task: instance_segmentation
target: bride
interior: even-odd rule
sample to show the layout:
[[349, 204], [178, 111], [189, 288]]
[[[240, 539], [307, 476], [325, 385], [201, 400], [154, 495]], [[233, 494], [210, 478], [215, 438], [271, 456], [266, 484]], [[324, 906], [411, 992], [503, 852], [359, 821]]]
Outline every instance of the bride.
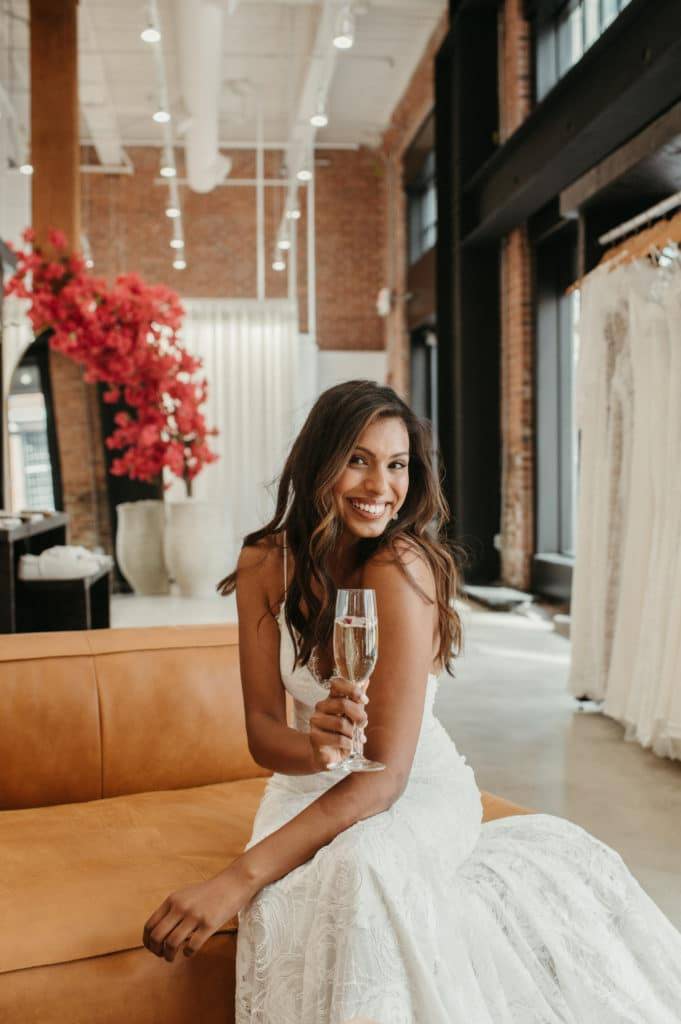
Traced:
[[[461, 647], [461, 626], [453, 603], [457, 582], [455, 563], [441, 535], [448, 514], [433, 465], [430, 429], [387, 387], [356, 380], [327, 390], [317, 401], [285, 461], [272, 522], [246, 537], [236, 570], [220, 584], [223, 593], [237, 592], [241, 671], [249, 744], [256, 761], [272, 770], [245, 853], [216, 877], [173, 893], [150, 917], [144, 928], [144, 944], [158, 956], [194, 955], [225, 920], [239, 911], [236, 990], [236, 1024], [339, 1024], [360, 1015], [382, 1024], [678, 1024], [681, 1019], [681, 936], [639, 886], [617, 853], [572, 823], [544, 813], [481, 822], [481, 799], [472, 771], [432, 712], [438, 678]], [[366, 694], [334, 676], [331, 641], [337, 588], [373, 588], [380, 625], [379, 658]], [[385, 763], [382, 773], [348, 773], [340, 763], [349, 753], [354, 724], [364, 728], [366, 757]], [[286, 723], [286, 690], [293, 699], [295, 728]]]

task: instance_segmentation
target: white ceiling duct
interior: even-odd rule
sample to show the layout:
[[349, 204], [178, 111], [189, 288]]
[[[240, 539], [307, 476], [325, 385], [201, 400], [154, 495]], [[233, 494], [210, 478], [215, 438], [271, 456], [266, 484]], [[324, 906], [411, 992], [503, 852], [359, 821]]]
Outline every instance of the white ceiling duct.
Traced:
[[184, 102], [188, 115], [185, 134], [186, 174], [190, 189], [202, 193], [210, 192], [228, 176], [232, 162], [219, 153], [219, 101], [222, 84], [222, 47], [224, 20], [224, 4], [219, 0], [176, 0], [175, 6], [181, 82]]

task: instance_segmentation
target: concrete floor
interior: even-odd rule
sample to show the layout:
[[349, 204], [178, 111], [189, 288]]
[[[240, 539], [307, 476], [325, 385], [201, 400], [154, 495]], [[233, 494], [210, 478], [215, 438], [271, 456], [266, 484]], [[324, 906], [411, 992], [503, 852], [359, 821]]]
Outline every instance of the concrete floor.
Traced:
[[456, 679], [441, 678], [435, 711], [476, 773], [479, 786], [534, 809], [563, 816], [575, 822], [618, 851], [643, 886], [677, 927], [681, 929], [681, 763], [661, 759], [637, 745], [623, 741], [623, 728], [589, 704], [584, 712], [567, 692], [570, 642], [554, 632], [550, 622], [512, 613], [496, 613], [470, 606], [464, 608], [465, 652], [457, 664]]
[[[537, 810], [567, 817], [619, 851], [642, 885], [679, 929], [681, 925], [681, 763], [661, 759], [624, 740], [622, 728], [589, 704], [582, 712], [567, 692], [570, 642], [554, 632], [549, 620], [517, 613], [493, 612], [468, 603], [462, 609], [466, 639], [464, 653], [456, 664], [456, 679], [442, 676], [435, 711], [475, 771], [479, 786]], [[113, 599], [112, 620], [114, 627], [235, 621], [235, 597], [195, 599], [176, 597], [148, 598], [117, 594]]]

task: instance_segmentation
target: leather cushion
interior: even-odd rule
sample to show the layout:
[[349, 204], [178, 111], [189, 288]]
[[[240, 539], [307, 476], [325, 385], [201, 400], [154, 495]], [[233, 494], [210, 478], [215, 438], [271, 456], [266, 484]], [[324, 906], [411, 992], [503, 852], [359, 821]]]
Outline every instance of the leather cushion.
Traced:
[[249, 756], [239, 666], [237, 626], [216, 625], [13, 635], [4, 637], [0, 646], [0, 721], [11, 721], [11, 729], [0, 730], [0, 809], [15, 809], [67, 803], [155, 790], [179, 789], [269, 775]]
[[271, 774], [255, 763], [248, 750], [237, 644], [215, 646], [175, 648], [168, 650], [150, 649], [98, 655], [95, 659], [101, 714], [102, 738], [102, 796], [111, 797], [139, 792], [197, 787], [222, 781], [246, 779]]
[[31, 659], [0, 662], [0, 768], [0, 810], [97, 799], [101, 795], [101, 748], [99, 703], [94, 665], [90, 656], [68, 656], [51, 660]]
[[[215, 874], [240, 854], [251, 835], [252, 822], [267, 779], [259, 778], [217, 784], [192, 789], [142, 793], [89, 802], [2, 812], [0, 825], [0, 973], [35, 966], [66, 962], [142, 946], [143, 922], [171, 891]], [[237, 921], [233, 918], [220, 931], [235, 931]]]
[[172, 964], [154, 956], [144, 949], [126, 950], [108, 955], [7, 973], [0, 978], [0, 1020], [5, 1024], [234, 1024], [236, 933], [216, 933], [202, 948], [199, 955], [189, 958], [179, 955]]

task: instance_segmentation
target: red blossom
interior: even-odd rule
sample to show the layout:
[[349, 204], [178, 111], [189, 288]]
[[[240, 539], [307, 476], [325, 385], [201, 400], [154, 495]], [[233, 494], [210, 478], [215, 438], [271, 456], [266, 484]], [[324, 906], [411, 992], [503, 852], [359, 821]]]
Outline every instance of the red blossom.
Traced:
[[[159, 477], [165, 465], [188, 486], [203, 467], [219, 457], [208, 447], [207, 438], [218, 434], [215, 428], [208, 429], [200, 409], [207, 396], [207, 381], [194, 376], [203, 364], [185, 350], [178, 338], [184, 311], [176, 293], [162, 285], [148, 285], [135, 273], [120, 275], [112, 286], [88, 273], [81, 254], [66, 255], [67, 240], [62, 232], [50, 231], [49, 240], [58, 257], [47, 261], [38, 247], [17, 253], [17, 269], [3, 291], [30, 300], [28, 315], [36, 334], [51, 329], [50, 347], [83, 366], [86, 381], [104, 383], [103, 401], [113, 404], [123, 398], [131, 412], [116, 412], [114, 432], [104, 441], [108, 449], [123, 452], [112, 462], [111, 473], [149, 482]], [[23, 240], [34, 243], [35, 233], [27, 228]]]

